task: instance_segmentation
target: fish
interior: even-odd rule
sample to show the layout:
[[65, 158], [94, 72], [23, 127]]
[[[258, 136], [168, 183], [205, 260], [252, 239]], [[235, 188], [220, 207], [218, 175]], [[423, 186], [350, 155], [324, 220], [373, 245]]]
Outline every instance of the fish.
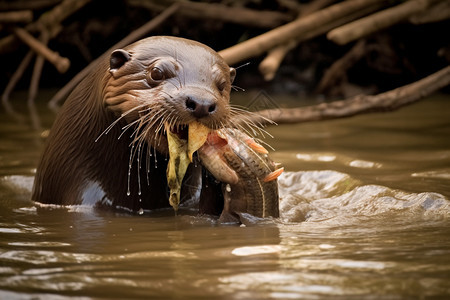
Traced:
[[200, 162], [218, 181], [222, 182], [222, 191], [224, 198], [224, 207], [218, 221], [222, 223], [240, 223], [242, 214], [244, 213], [263, 218], [274, 217], [279, 217], [279, 202], [277, 178], [285, 170], [271, 160], [266, 149], [245, 133], [235, 128], [223, 128], [209, 133], [205, 143], [197, 151]]
[[198, 122], [193, 122], [188, 125], [188, 139], [186, 140], [179, 137], [170, 126], [167, 122], [165, 128], [167, 137], [169, 152], [169, 159], [166, 171], [167, 182], [170, 190], [169, 199], [169, 203], [173, 208], [176, 214], [180, 203], [180, 198], [182, 182], [188, 167], [193, 159], [193, 153], [197, 151], [206, 141], [210, 129]]

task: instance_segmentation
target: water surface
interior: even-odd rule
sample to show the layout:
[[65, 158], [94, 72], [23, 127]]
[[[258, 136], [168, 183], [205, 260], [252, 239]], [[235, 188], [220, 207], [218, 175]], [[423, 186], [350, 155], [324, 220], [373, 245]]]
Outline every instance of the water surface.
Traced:
[[[76, 296], [81, 299], [118, 298], [207, 299], [418, 299], [450, 297], [450, 99], [448, 95], [438, 95], [392, 113], [364, 115], [347, 119], [273, 127], [268, 130], [276, 138], [265, 140], [277, 150], [271, 156], [284, 165], [287, 171], [280, 179], [281, 218], [273, 220], [259, 220], [250, 218], [245, 226], [218, 226], [214, 218], [196, 216], [194, 211], [187, 209], [176, 218], [171, 210], [147, 212], [142, 215], [97, 211], [84, 207], [40, 207], [30, 201], [30, 191], [37, 161], [43, 146], [42, 132], [50, 126], [53, 116], [44, 106], [38, 106], [42, 130], [33, 130], [28, 121], [21, 124], [0, 110], [0, 299], [63, 299]], [[20, 102], [14, 107], [26, 112], [26, 106]]]

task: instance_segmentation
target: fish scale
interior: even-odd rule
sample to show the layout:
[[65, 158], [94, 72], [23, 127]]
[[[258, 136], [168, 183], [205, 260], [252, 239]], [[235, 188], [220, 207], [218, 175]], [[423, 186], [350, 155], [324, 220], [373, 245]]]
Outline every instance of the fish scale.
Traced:
[[[224, 209], [220, 218], [225, 221], [236, 220], [238, 213], [247, 213], [259, 217], [279, 217], [278, 200], [278, 186], [276, 178], [282, 171], [282, 169], [277, 170], [275, 165], [260, 145], [255, 145], [254, 140], [239, 130], [230, 128], [220, 130], [219, 137], [225, 142], [207, 143], [199, 150], [199, 154], [202, 164], [215, 176], [222, 178], [224, 199], [225, 200]], [[232, 171], [225, 172], [229, 167]], [[234, 172], [234, 176], [228, 176]], [[236, 181], [231, 180], [237, 177]], [[214, 137], [211, 141], [216, 141]], [[213, 155], [216, 159], [212, 159]]]

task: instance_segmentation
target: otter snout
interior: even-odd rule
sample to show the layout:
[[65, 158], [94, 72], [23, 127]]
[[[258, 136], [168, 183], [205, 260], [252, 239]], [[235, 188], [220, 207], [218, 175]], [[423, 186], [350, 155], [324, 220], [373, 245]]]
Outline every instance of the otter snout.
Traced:
[[216, 111], [216, 105], [215, 100], [198, 98], [199, 97], [188, 96], [185, 102], [186, 106], [186, 108], [194, 117], [198, 119], [203, 118], [208, 116]]

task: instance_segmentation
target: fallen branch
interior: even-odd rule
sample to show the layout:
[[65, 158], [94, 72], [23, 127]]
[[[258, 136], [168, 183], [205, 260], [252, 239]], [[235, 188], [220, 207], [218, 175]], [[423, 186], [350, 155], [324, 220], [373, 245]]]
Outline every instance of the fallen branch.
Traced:
[[[25, 28], [26, 31], [31, 32], [35, 32], [41, 30], [42, 28], [46, 28], [49, 30], [54, 27], [61, 23], [61, 22], [92, 0], [64, 0], [63, 2], [56, 6], [51, 10], [41, 15], [41, 17], [36, 21], [27, 25]], [[13, 34], [0, 39], [0, 53], [5, 53], [13, 51], [19, 45], [17, 37]]]
[[445, 20], [450, 18], [450, 1], [443, 1], [435, 4], [428, 9], [410, 17], [409, 20], [412, 24], [418, 25], [433, 22], [437, 22]]
[[38, 54], [43, 56], [47, 60], [54, 65], [57, 70], [61, 73], [65, 73], [68, 69], [70, 65], [70, 60], [66, 58], [62, 57], [56, 52], [55, 52], [50, 49], [45, 45], [36, 39], [25, 30], [21, 28], [17, 27], [12, 30], [17, 36], [22, 41], [26, 44], [34, 51]]
[[[259, 65], [259, 70], [262, 75], [266, 81], [270, 81], [274, 78], [277, 71], [287, 53], [298, 45], [299, 41], [293, 41], [277, 46], [270, 50], [267, 55]], [[302, 10], [297, 19], [306, 16], [319, 10], [329, 5], [336, 0], [319, 0], [317, 1], [313, 1]]]
[[139, 28], [132, 32], [127, 36], [123, 39], [110, 48], [81, 71], [68, 83], [61, 89], [57, 92], [49, 102], [48, 106], [55, 111], [59, 108], [58, 104], [73, 90], [80, 81], [84, 78], [96, 67], [98, 63], [106, 57], [109, 56], [112, 51], [119, 48], [122, 48], [139, 39], [146, 35], [150, 31], [159, 25], [168, 18], [179, 9], [179, 4], [173, 4], [159, 15]]
[[274, 47], [292, 40], [298, 40], [302, 38], [318, 28], [328, 23], [336, 22], [336, 20], [345, 17], [361, 10], [372, 9], [372, 13], [385, 3], [379, 0], [348, 0], [343, 2], [330, 6], [317, 12], [279, 27], [253, 38], [221, 51], [218, 53], [231, 65], [236, 64], [237, 62], [248, 59], [252, 57], [260, 55]]
[[433, 3], [441, 0], [410, 0], [391, 8], [389, 8], [353, 22], [342, 26], [331, 31], [327, 34], [327, 38], [340, 45], [343, 45], [361, 38], [375, 32], [393, 25], [409, 18], [417, 13], [425, 10]]
[[361, 39], [342, 57], [334, 62], [326, 71], [323, 76], [317, 87], [316, 92], [321, 94], [329, 89], [338, 85], [339, 81], [346, 77], [346, 74], [349, 69], [365, 55], [367, 51], [366, 42], [364, 39]]
[[11, 11], [23, 9], [32, 10], [39, 10], [43, 9], [47, 7], [52, 7], [62, 1], [60, 0], [32, 0], [34, 1], [26, 0], [16, 0], [12, 1], [1, 1], [0, 4], [0, 11]]
[[7, 113], [11, 115], [16, 118], [20, 122], [24, 120], [23, 116], [15, 111], [11, 105], [9, 101], [9, 96], [30, 63], [32, 58], [36, 54], [31, 49], [25, 56], [13, 74], [4, 91], [2, 95], [2, 103]]
[[[216, 3], [206, 3], [186, 1], [175, 1], [175, 3], [179, 3], [180, 7], [176, 14], [192, 18], [212, 19], [218, 21], [233, 23], [253, 27], [273, 28], [290, 21], [291, 17], [283, 13], [272, 11], [259, 11], [251, 9], [234, 7]], [[143, 0], [129, 0], [129, 5], [143, 7], [153, 11], [160, 9], [161, 5], [156, 5], [151, 2]]]
[[[33, 125], [33, 128], [38, 131], [41, 131], [40, 119], [37, 113], [35, 103], [35, 99], [37, 95], [39, 87], [39, 82], [40, 80], [45, 59], [42, 55], [38, 55], [36, 58], [31, 79], [30, 85], [28, 93], [28, 100], [27, 102], [31, 120]], [[40, 37], [40, 41], [44, 44], [48, 43], [50, 37], [50, 33], [45, 30], [43, 30]]]
[[258, 123], [269, 125], [266, 118], [270, 119], [278, 124], [297, 123], [330, 119], [340, 118], [353, 116], [358, 114], [394, 110], [417, 101], [450, 84], [450, 65], [443, 69], [418, 81], [375, 96], [367, 95], [359, 95], [346, 100], [337, 101], [328, 103], [323, 103], [313, 106], [297, 108], [282, 108], [270, 109], [257, 112], [250, 120], [246, 118], [245, 122], [252, 121]]
[[27, 23], [31, 22], [33, 18], [33, 14], [31, 10], [22, 10], [18, 11], [6, 12], [1, 12], [0, 15], [0, 23]]
[[290, 42], [273, 48], [259, 65], [258, 69], [263, 76], [266, 81], [272, 80], [275, 76], [278, 69], [284, 58], [288, 52], [297, 46], [298, 42], [294, 41]]

